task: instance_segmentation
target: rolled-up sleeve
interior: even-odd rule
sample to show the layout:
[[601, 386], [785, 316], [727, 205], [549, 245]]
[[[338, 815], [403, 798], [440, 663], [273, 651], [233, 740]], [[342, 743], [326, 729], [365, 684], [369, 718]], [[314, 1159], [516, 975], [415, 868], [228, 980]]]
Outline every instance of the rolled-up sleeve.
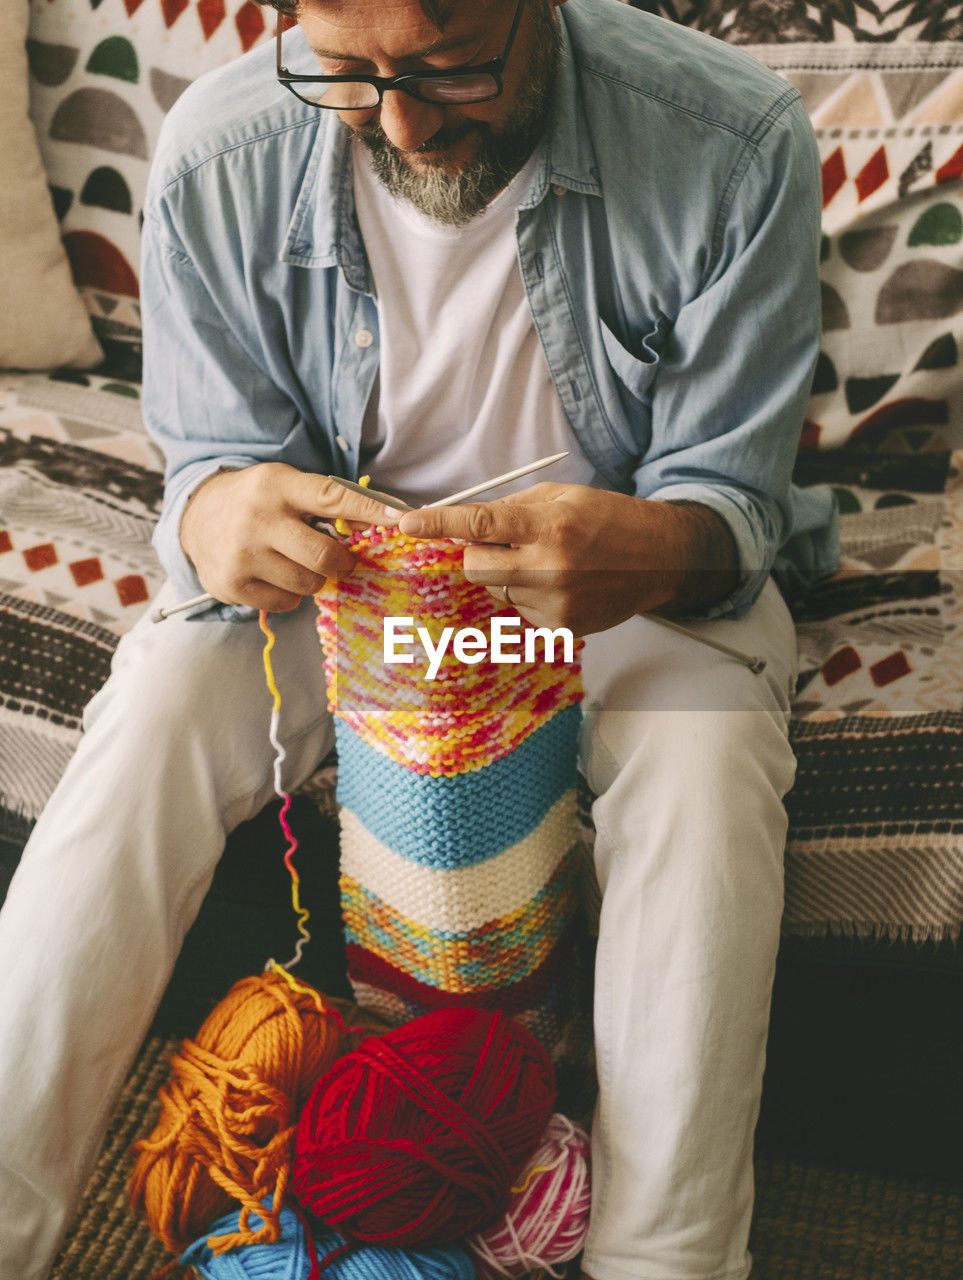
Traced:
[[792, 470], [819, 345], [820, 313], [818, 270], [820, 227], [820, 171], [813, 130], [797, 97], [775, 110], [745, 146], [721, 200], [703, 287], [682, 307], [666, 338], [652, 397], [652, 445], [635, 473], [636, 493], [650, 499], [699, 502], [717, 512], [729, 527], [739, 554], [740, 579], [734, 591], [706, 611], [707, 616], [735, 616], [748, 608], [758, 595], [793, 524]]
[[239, 468], [266, 461], [282, 461], [306, 470], [327, 470], [331, 464], [315, 434], [310, 433], [296, 405], [265, 366], [267, 357], [258, 345], [256, 331], [245, 323], [241, 283], [230, 278], [230, 254], [223, 250], [224, 269], [212, 251], [200, 265], [187, 253], [165, 221], [162, 208], [153, 208], [145, 215], [141, 283], [145, 358], [143, 401], [146, 428], [166, 459], [165, 499], [154, 537], [155, 548], [179, 598], [188, 598], [204, 590], [180, 544], [179, 528], [186, 503], [201, 482], [219, 470]]

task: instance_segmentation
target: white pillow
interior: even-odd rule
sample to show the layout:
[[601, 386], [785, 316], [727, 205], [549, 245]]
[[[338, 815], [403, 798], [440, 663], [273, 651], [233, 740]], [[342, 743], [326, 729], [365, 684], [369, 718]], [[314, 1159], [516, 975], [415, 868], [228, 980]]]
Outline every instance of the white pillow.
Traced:
[[0, 0], [0, 368], [40, 369], [68, 365], [83, 367], [97, 364], [103, 358], [85, 308], [74, 285], [61, 238], [29, 113], [28, 65], [26, 47], [29, 16], [28, 0]]

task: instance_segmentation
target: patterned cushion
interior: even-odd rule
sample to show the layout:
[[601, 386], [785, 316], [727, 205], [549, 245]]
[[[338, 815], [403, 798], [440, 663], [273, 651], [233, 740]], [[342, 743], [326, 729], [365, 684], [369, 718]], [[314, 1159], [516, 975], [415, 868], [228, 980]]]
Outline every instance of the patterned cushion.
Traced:
[[963, 44], [893, 44], [865, 46], [770, 46], [754, 50], [800, 88], [816, 129], [823, 161], [823, 344], [814, 382], [804, 443], [822, 448], [883, 439], [892, 427], [947, 428], [963, 444], [963, 384], [959, 357], [963, 331]]
[[73, 284], [50, 198], [33, 125], [29, 116], [29, 88], [25, 43], [29, 18], [23, 0], [11, 0], [0, 11], [0, 152], [4, 161], [0, 191], [0, 367], [49, 368], [60, 364], [93, 365], [102, 357], [85, 311]]
[[140, 344], [138, 289], [140, 220], [150, 160], [165, 113], [186, 86], [202, 72], [218, 67], [273, 34], [274, 13], [248, 0], [98, 0], [32, 0], [28, 51], [32, 80], [31, 111], [74, 273], [102, 343]]

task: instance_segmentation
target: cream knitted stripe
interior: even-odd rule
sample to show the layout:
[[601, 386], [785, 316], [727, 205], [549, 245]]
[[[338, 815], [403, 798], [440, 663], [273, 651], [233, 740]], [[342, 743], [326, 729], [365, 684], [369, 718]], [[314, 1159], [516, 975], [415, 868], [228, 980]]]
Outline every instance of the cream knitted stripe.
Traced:
[[479, 863], [452, 869], [434, 869], [417, 864], [379, 841], [365, 827], [360, 818], [346, 807], [341, 810], [342, 842], [341, 873], [362, 885], [387, 907], [433, 931], [467, 932], [520, 910], [541, 891], [571, 847], [576, 830], [576, 794], [573, 789], [560, 797], [536, 828], [516, 844]]

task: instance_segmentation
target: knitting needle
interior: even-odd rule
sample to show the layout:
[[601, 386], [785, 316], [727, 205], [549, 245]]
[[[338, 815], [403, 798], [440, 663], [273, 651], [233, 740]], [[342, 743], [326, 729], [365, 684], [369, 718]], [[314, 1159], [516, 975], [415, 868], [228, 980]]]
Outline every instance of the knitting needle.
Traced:
[[151, 615], [152, 622], [157, 623], [174, 614], [186, 611], [198, 606], [216, 603], [216, 599], [211, 594], [205, 593], [167, 608], [160, 608], [153, 611]]
[[732, 658], [746, 666], [755, 674], [761, 674], [766, 668], [766, 660], [758, 656], [751, 655], [731, 647], [720, 642], [696, 633], [690, 629], [666, 617], [650, 613], [644, 613], [645, 618], [675, 632], [686, 636], [702, 644], [712, 648]]
[[426, 507], [445, 507], [457, 504], [486, 491], [549, 466], [567, 457], [568, 451], [544, 457], [530, 464], [520, 467], [445, 498], [440, 501], [425, 504]]
[[[568, 450], [540, 459], [450, 496], [436, 503], [426, 504], [433, 506], [449, 506], [550, 465], [568, 456]], [[385, 505], [404, 512], [415, 510], [412, 506], [393, 496], [360, 485], [355, 482], [331, 475], [330, 479], [345, 489], [381, 502]], [[213, 595], [206, 593], [168, 608], [154, 610], [151, 616], [154, 623], [159, 622], [170, 616], [196, 607], [218, 603]], [[332, 526], [326, 522], [320, 521], [313, 525], [331, 536], [337, 536]]]
[[394, 496], [337, 476], [332, 476], [328, 478], [341, 487], [349, 491], [381, 502], [386, 506], [402, 512], [410, 512], [415, 508]]
[[[568, 456], [568, 450], [550, 455], [451, 495], [439, 501], [431, 502], [423, 505], [431, 508], [455, 505], [477, 495], [551, 465]], [[396, 498], [339, 477], [331, 477], [336, 483], [353, 492], [380, 500], [386, 505], [406, 512], [416, 509]]]

